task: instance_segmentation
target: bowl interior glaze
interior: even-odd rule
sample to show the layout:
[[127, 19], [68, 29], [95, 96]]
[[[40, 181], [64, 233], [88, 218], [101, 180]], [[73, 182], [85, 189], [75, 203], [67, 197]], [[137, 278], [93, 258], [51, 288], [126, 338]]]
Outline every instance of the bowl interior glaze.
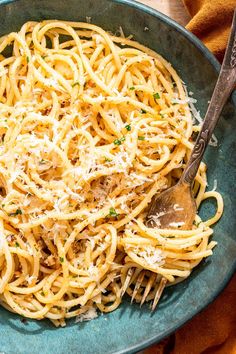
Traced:
[[[218, 240], [218, 247], [215, 248], [213, 256], [202, 262], [186, 281], [172, 288], [167, 289], [155, 313], [151, 314], [147, 305], [140, 309], [138, 305], [130, 305], [127, 298], [116, 312], [101, 316], [93, 321], [75, 324], [73, 320], [69, 322], [67, 327], [56, 329], [47, 321], [35, 321], [27, 320], [27, 325], [21, 322], [20, 317], [0, 308], [0, 352], [7, 354], [63, 354], [67, 353], [74, 354], [133, 353], [163, 338], [175, 330], [210, 303], [224, 287], [235, 269], [236, 241], [236, 220], [235, 215], [236, 195], [234, 184], [236, 173], [236, 140], [235, 136], [236, 128], [236, 95], [234, 94], [230, 102], [226, 105], [216, 131], [216, 135], [218, 139], [218, 148], [208, 147], [205, 159], [208, 165], [209, 190], [213, 188], [214, 180], [217, 179], [218, 189], [222, 194], [226, 205], [223, 217], [214, 228], [214, 240]], [[0, 0], [0, 35], [6, 34], [12, 31], [17, 31], [23, 23], [29, 20], [54, 19], [85, 21], [87, 16], [91, 17], [91, 21], [114, 33], [122, 26], [125, 35], [133, 34], [136, 40], [155, 50], [170, 61], [197, 100], [197, 107], [203, 117], [215, 83], [219, 65], [212, 55], [196, 38], [170, 19], [159, 13], [134, 1], [124, 0], [18, 0], [10, 1]], [[200, 214], [205, 218], [214, 212], [214, 203], [208, 201], [201, 207]]]

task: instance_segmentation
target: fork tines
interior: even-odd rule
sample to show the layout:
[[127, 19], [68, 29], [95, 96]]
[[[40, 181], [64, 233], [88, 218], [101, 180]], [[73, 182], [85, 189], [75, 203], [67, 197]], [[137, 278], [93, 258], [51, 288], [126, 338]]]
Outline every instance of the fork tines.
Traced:
[[158, 303], [163, 292], [167, 282], [167, 279], [163, 277], [162, 278], [159, 284], [158, 285], [155, 296], [153, 302], [151, 309], [151, 311], [154, 311]]
[[134, 269], [135, 268], [129, 268], [125, 281], [121, 289], [121, 293], [120, 295], [122, 298], [127, 289], [131, 281], [132, 275], [133, 277]]
[[[121, 297], [122, 297], [130, 285], [136, 280], [134, 289], [132, 293], [131, 300], [132, 304], [138, 294], [142, 295], [141, 294], [142, 290], [140, 288], [144, 288], [144, 292], [141, 298], [140, 307], [142, 306], [145, 301], [148, 301], [148, 295], [150, 294], [151, 290], [154, 286], [156, 281], [159, 280], [159, 276], [155, 273], [149, 271], [143, 270], [137, 275], [137, 273], [134, 274], [136, 268], [129, 268], [127, 275], [121, 290]], [[166, 278], [162, 277], [160, 281], [156, 285], [154, 289], [154, 294], [155, 294], [153, 302], [151, 306], [151, 311], [155, 310], [162, 294], [167, 283]], [[145, 278], [146, 275], [146, 280]]]
[[151, 273], [150, 278], [148, 280], [147, 284], [145, 288], [145, 290], [140, 303], [140, 307], [142, 306], [151, 290], [154, 283], [156, 279], [157, 275], [155, 273]]

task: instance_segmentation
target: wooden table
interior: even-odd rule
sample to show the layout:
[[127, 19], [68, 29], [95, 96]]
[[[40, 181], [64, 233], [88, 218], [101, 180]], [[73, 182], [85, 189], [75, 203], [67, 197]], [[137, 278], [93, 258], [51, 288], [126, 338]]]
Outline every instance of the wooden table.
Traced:
[[138, 0], [138, 1], [151, 7], [167, 15], [175, 20], [182, 25], [185, 26], [190, 19], [190, 17], [181, 0]]

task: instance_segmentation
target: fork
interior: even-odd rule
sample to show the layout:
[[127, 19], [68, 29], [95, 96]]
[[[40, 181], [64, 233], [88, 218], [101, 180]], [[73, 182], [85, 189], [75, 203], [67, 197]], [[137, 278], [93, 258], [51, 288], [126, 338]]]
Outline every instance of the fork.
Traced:
[[[192, 193], [192, 186], [204, 153], [209, 142], [224, 106], [236, 84], [236, 11], [235, 9], [233, 19], [231, 32], [226, 50], [225, 56], [217, 82], [201, 129], [198, 135], [197, 139], [189, 160], [178, 183], [160, 194], [153, 197], [145, 222], [147, 227], [156, 228], [154, 227], [163, 228], [176, 229], [178, 224], [178, 229], [188, 229], [192, 227], [197, 211], [195, 200]], [[141, 287], [145, 289], [140, 301], [140, 307], [147, 300], [151, 290], [154, 286], [156, 291], [151, 309], [154, 311], [168, 281], [163, 276], [160, 280], [159, 283], [155, 284], [159, 276], [150, 271], [142, 270], [139, 274], [135, 274], [135, 268], [129, 268], [126, 278], [122, 286], [121, 293], [122, 297], [131, 284], [136, 280], [136, 283], [131, 298], [131, 303], [137, 296]], [[174, 205], [179, 204], [178, 212], [177, 214]], [[158, 220], [158, 226], [156, 223], [157, 218], [153, 217], [159, 215]], [[145, 277], [149, 277], [148, 281], [144, 283]]]
[[[132, 291], [131, 300], [131, 304], [135, 300], [140, 303], [140, 308], [144, 303], [146, 301], [150, 301], [153, 297], [153, 301], [150, 307], [153, 312], [157, 305], [167, 283], [167, 279], [153, 272], [145, 270], [141, 270], [134, 267], [130, 267], [127, 273], [127, 275], [121, 289], [121, 297], [127, 292], [128, 288]], [[135, 283], [135, 286], [133, 290], [130, 289], [130, 286]], [[150, 293], [153, 288], [153, 294]]]

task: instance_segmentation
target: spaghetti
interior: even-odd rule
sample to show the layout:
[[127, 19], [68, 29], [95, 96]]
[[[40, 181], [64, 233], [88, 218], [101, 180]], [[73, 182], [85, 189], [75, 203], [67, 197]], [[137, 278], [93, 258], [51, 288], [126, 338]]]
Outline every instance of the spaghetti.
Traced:
[[[126, 292], [131, 295], [134, 283], [141, 271], [146, 270], [145, 279], [134, 299], [140, 303], [146, 283], [152, 279], [147, 301], [153, 300], [156, 288], [164, 277], [170, 285], [185, 279], [203, 258], [211, 255], [216, 242], [208, 240], [213, 232], [210, 226], [221, 217], [223, 209], [222, 197], [216, 191], [206, 192], [206, 166], [202, 162], [193, 187], [198, 207], [203, 199], [213, 197], [217, 199], [217, 213], [211, 220], [203, 221], [197, 215], [192, 230], [150, 229], [145, 226], [144, 221], [148, 205], [153, 195], [175, 184], [180, 177], [193, 147], [192, 133], [199, 131], [199, 126], [194, 125], [185, 90], [179, 77], [170, 64], [159, 55], [135, 41], [111, 35], [93, 24], [57, 21], [27, 22], [18, 33], [10, 33], [0, 39], [0, 179], [1, 185], [0, 212], [0, 302], [2, 306], [25, 317], [37, 319], [49, 318], [56, 326], [64, 326], [66, 319], [78, 316], [88, 317], [88, 312], [97, 309], [103, 312], [114, 311], [121, 302], [123, 286], [130, 268], [136, 269]], [[10, 56], [4, 55], [8, 46], [11, 52]]]

